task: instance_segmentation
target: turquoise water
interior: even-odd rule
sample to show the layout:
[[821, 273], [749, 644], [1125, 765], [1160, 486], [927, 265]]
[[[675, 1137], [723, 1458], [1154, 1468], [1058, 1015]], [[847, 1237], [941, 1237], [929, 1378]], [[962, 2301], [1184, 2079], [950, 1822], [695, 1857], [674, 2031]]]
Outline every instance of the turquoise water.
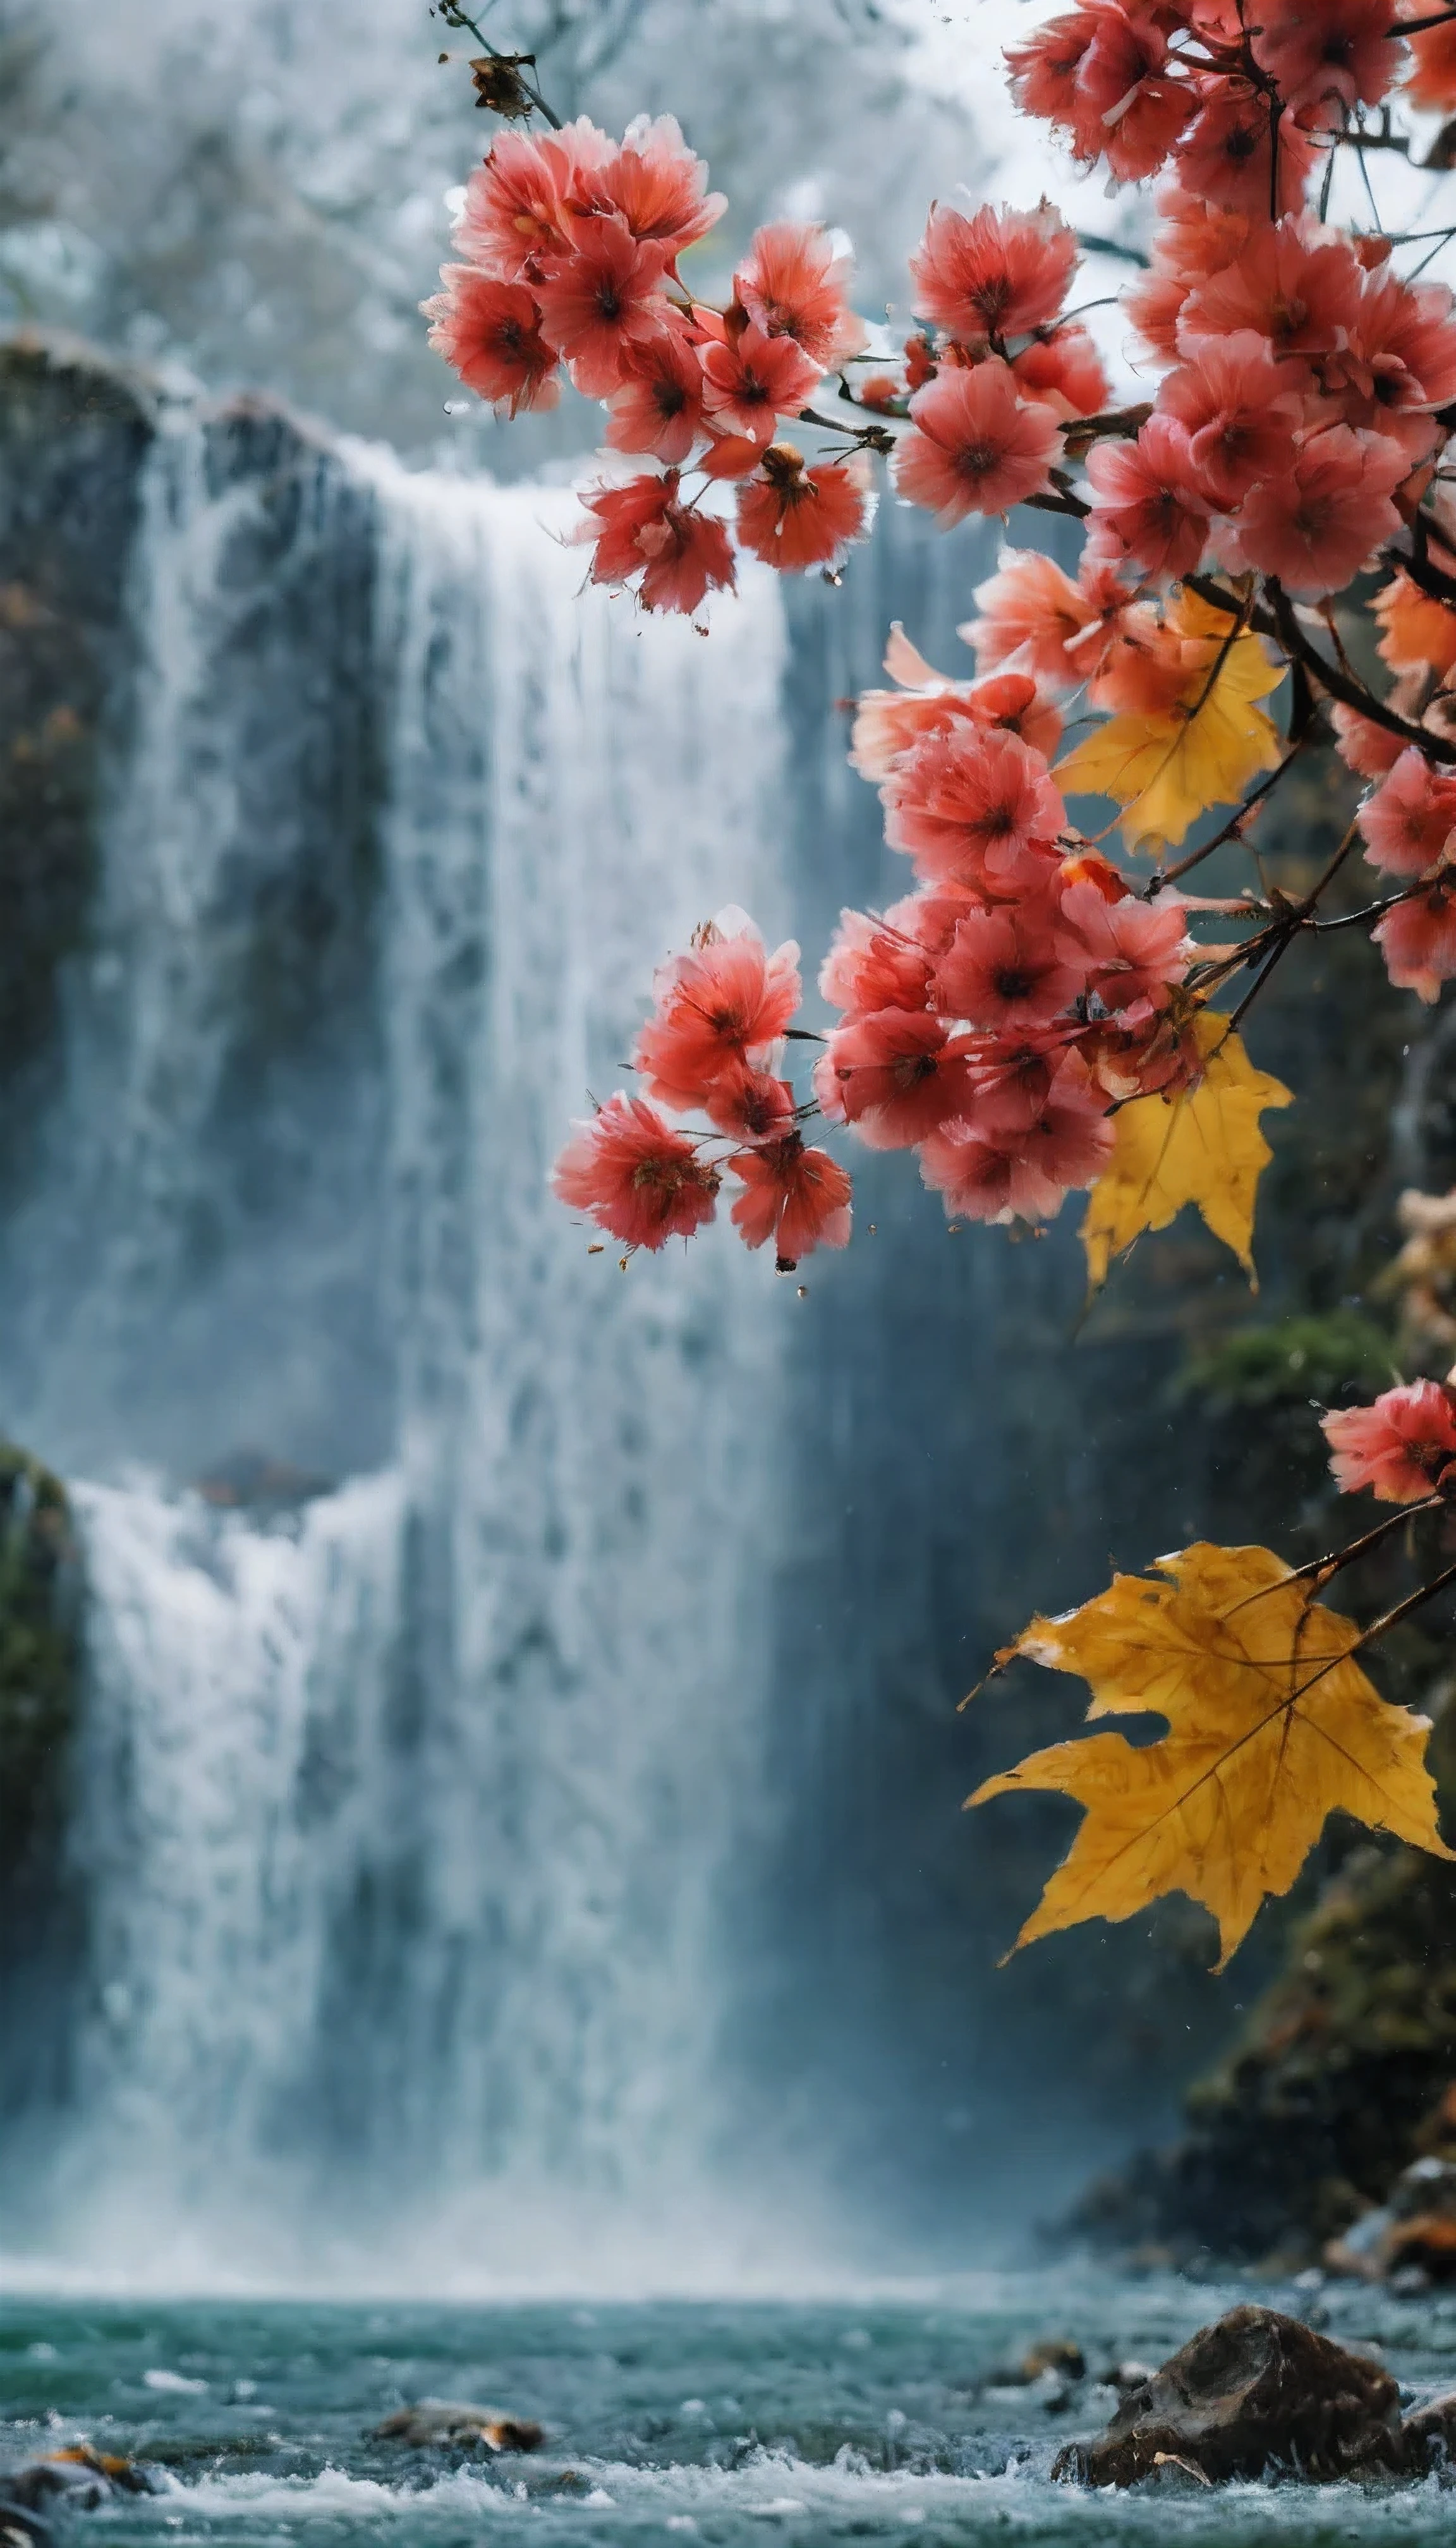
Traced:
[[[811, 2305], [745, 2303], [461, 2306], [10, 2299], [0, 2311], [5, 2462], [77, 2437], [160, 2463], [164, 2492], [60, 2520], [62, 2538], [106, 2548], [456, 2548], [486, 2541], [571, 2548], [651, 2541], [713, 2548], [742, 2543], [1014, 2540], [1021, 2543], [1303, 2543], [1449, 2540], [1456, 2529], [1456, 2495], [1438, 2488], [1240, 2486], [1210, 2495], [1179, 2482], [1120, 2498], [1051, 2486], [1048, 2465], [1061, 2441], [1105, 2422], [1114, 2397], [1089, 2378], [1066, 2403], [987, 2379], [1045, 2336], [1078, 2340], [1093, 2372], [1129, 2355], [1152, 2361], [1247, 2290], [1074, 2274], [995, 2277], [948, 2292]], [[1373, 2294], [1260, 2290], [1258, 2296], [1322, 2319], [1332, 2333], [1382, 2346], [1391, 2367], [1416, 2395], [1456, 2385], [1456, 2301], [1391, 2302]], [[478, 2401], [541, 2419], [549, 2437], [540, 2455], [491, 2462], [374, 2442], [366, 2430], [403, 2402], [429, 2395]]]

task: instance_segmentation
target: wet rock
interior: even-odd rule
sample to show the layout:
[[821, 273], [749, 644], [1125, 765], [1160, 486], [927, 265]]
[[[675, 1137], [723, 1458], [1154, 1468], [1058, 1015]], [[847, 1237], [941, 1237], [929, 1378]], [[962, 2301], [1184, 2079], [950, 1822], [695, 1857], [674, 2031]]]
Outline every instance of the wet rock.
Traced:
[[65, 1490], [59, 1479], [24, 1449], [0, 1437], [0, 2040], [26, 2050], [10, 2062], [0, 2097], [0, 2122], [57, 2099], [65, 2090], [70, 2010], [84, 1921], [83, 1879], [64, 1847], [82, 1687], [80, 1617], [81, 1564]]
[[1129, 2487], [1167, 2461], [1179, 2463], [1212, 2481], [1258, 2478], [1271, 2464], [1298, 2469], [1309, 2478], [1327, 2479], [1404, 2466], [1399, 2385], [1381, 2366], [1332, 2342], [1297, 2320], [1263, 2308], [1240, 2307], [1194, 2336], [1145, 2383], [1128, 2393], [1105, 2433], [1090, 2443], [1070, 2445], [1059, 2454], [1051, 2472], [1058, 2481]]
[[372, 2438], [398, 2441], [416, 2448], [448, 2446], [485, 2447], [494, 2452], [529, 2453], [541, 2448], [545, 2438], [543, 2427], [533, 2420], [504, 2414], [497, 2410], [468, 2403], [422, 2400], [394, 2413], [373, 2428]]
[[99, 2453], [89, 2445], [81, 2444], [59, 2449], [0, 2475], [0, 2502], [5, 2509], [33, 2515], [55, 2503], [76, 2510], [97, 2509], [125, 2495], [149, 2495], [158, 2489], [145, 2468], [121, 2456]]
[[1035, 2343], [1016, 2364], [999, 2366], [985, 2375], [979, 2385], [984, 2389], [1013, 2389], [1039, 2386], [1046, 2390], [1057, 2389], [1085, 2378], [1087, 2366], [1081, 2347], [1068, 2340], [1051, 2338]]
[[6, 2501], [0, 2480], [0, 2548], [50, 2548], [52, 2535], [49, 2524], [39, 2514], [30, 2508]]
[[1023, 2359], [1018, 2376], [1029, 2385], [1051, 2371], [1072, 2383], [1085, 2377], [1087, 2365], [1082, 2349], [1074, 2342], [1063, 2339], [1047, 2339], [1032, 2346]]
[[[1363, 2214], [1340, 2238], [1326, 2243], [1323, 2262], [1334, 2272], [1374, 2281], [1404, 2278], [1406, 2289], [1456, 2279], [1456, 2162], [1428, 2154], [1416, 2159], [1400, 2174], [1386, 2202]], [[1410, 2283], [1412, 2274], [1421, 2276], [1420, 2283]]]
[[1403, 2426], [1407, 2472], [1412, 2476], [1424, 2476], [1456, 2468], [1456, 2393], [1449, 2393], [1413, 2410], [1406, 2416]]

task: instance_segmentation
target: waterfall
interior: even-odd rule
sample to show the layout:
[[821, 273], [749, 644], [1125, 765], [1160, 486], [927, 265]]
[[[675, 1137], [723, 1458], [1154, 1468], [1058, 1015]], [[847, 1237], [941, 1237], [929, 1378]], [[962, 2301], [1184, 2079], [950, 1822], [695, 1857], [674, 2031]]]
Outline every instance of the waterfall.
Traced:
[[[127, 744], [118, 752], [92, 930], [64, 981], [63, 1049], [34, 1181], [3, 1273], [34, 1361], [6, 1374], [14, 1422], [66, 1451], [89, 1567], [89, 1684], [72, 1851], [87, 1883], [91, 1939], [73, 2119], [58, 2138], [47, 2214], [70, 2245], [104, 2234], [112, 2258], [213, 2276], [399, 2251], [481, 2278], [522, 2262], [579, 2279], [625, 2237], [670, 2242], [721, 2160], [723, 2041], [734, 2011], [726, 1881], [753, 1847], [766, 1725], [780, 1451], [774, 1413], [793, 1292], [726, 1232], [622, 1272], [548, 1197], [545, 1174], [571, 1116], [615, 1084], [656, 959], [730, 897], [781, 920], [782, 623], [774, 580], [757, 574], [709, 637], [588, 592], [560, 494], [410, 474], [382, 452], [317, 447], [274, 417], [182, 415], [158, 434], [145, 467], [130, 599], [137, 668]], [[223, 1509], [184, 1484], [222, 1452], [246, 1444], [344, 1479], [307, 1482], [259, 1511]]]

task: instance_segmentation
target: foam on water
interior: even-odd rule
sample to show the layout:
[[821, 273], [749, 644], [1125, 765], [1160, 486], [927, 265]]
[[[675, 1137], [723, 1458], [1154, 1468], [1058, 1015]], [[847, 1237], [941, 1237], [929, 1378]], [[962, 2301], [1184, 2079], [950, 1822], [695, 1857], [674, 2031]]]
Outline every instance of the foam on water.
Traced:
[[[1164, 2279], [1134, 2283], [1079, 2268], [1064, 2275], [985, 2277], [957, 2294], [834, 2306], [662, 2305], [456, 2310], [396, 2306], [10, 2302], [0, 2314], [1, 2460], [80, 2435], [161, 2465], [161, 2493], [112, 2503], [97, 2521], [113, 2548], [150, 2548], [215, 2539], [235, 2548], [399, 2540], [427, 2548], [533, 2525], [568, 2548], [673, 2535], [730, 2548], [776, 2536], [813, 2548], [850, 2539], [1023, 2540], [1032, 2548], [1113, 2547], [1302, 2548], [1449, 2538], [1453, 2496], [1437, 2482], [1313, 2487], [1292, 2479], [1207, 2490], [1179, 2477], [1122, 2496], [1050, 2484], [1057, 2447], [1106, 2421], [1115, 2392], [1089, 2382], [1058, 2407], [1046, 2390], [1012, 2392], [993, 2377], [1039, 2333], [1077, 2340], [1093, 2364], [1159, 2357], [1237, 2295]], [[1379, 2343], [1410, 2396], [1450, 2386], [1456, 2308], [1440, 2299], [1393, 2307], [1375, 2294], [1281, 2288], [1264, 2295], [1285, 2308], [1312, 2310], [1347, 2340]], [[404, 2399], [430, 2396], [487, 2401], [541, 2417], [548, 2439], [538, 2456], [480, 2459], [380, 2440], [371, 2428]]]

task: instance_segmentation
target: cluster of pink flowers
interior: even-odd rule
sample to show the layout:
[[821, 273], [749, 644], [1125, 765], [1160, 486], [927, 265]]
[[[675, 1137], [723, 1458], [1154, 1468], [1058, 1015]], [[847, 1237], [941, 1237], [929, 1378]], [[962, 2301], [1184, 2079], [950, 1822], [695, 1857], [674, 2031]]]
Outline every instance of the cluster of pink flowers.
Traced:
[[[820, 980], [839, 1013], [802, 1104], [777, 1068], [798, 975], [749, 931], [708, 932], [665, 974], [636, 1057], [645, 1093], [612, 1098], [565, 1154], [557, 1189], [630, 1248], [687, 1234], [712, 1217], [722, 1177], [735, 1179], [734, 1225], [785, 1263], [849, 1233], [849, 1180], [801, 1129], [814, 1112], [877, 1147], [911, 1147], [953, 1216], [1042, 1222], [1106, 1162], [1118, 1104], [1197, 1077], [1199, 974], [1184, 900], [1166, 886], [1147, 897], [1071, 828], [1052, 771], [1070, 705], [1126, 720], [1130, 757], [1200, 715], [1235, 637], [1309, 655], [1302, 627], [1334, 644], [1326, 706], [1340, 754], [1368, 784], [1359, 833], [1386, 883], [1374, 933], [1393, 981], [1430, 1001], [1456, 972], [1456, 511], [1437, 473], [1456, 415], [1456, 308], [1444, 286], [1400, 275], [1391, 238], [1328, 227], [1321, 214], [1333, 153], [1400, 90], [1419, 110], [1456, 112], [1456, 17], [1426, 26], [1417, 0], [1078, 0], [1008, 50], [1016, 100], [1114, 184], [1156, 183], [1152, 257], [1124, 304], [1150, 386], [1146, 403], [1113, 411], [1101, 359], [1071, 301], [1080, 256], [1076, 236], [1054, 209], [934, 204], [911, 263], [915, 330], [883, 371], [848, 299], [848, 257], [822, 225], [779, 221], [756, 231], [720, 307], [701, 299], [682, 270], [725, 210], [674, 121], [638, 119], [618, 144], [585, 119], [551, 134], [504, 132], [470, 180], [430, 319], [432, 340], [479, 395], [510, 413], [554, 404], [563, 378], [604, 406], [608, 473], [583, 496], [592, 581], [633, 591], [643, 608], [690, 612], [735, 582], [742, 553], [788, 572], [836, 567], [869, 524], [868, 455], [887, 452], [896, 491], [947, 524], [1027, 501], [1086, 518], [1079, 572], [1013, 550], [977, 594], [974, 681], [938, 676], [897, 631], [886, 662], [897, 685], [861, 700], [853, 759], [883, 795], [889, 844], [914, 864], [916, 889], [883, 915], [846, 912]], [[1393, 685], [1386, 705], [1350, 671], [1326, 605], [1407, 533], [1405, 561], [1373, 605]], [[1238, 622], [1188, 581], [1216, 575]], [[797, 418], [812, 451], [778, 437]]]
[[[1063, 134], [1077, 158], [1104, 163], [1115, 182], [1162, 177], [1151, 268], [1125, 303], [1146, 358], [1167, 367], [1135, 440], [1101, 442], [1087, 454], [1090, 558], [1150, 580], [1180, 579], [1207, 567], [1273, 578], [1298, 602], [1338, 593], [1416, 513], [1446, 580], [1456, 573], [1456, 532], [1432, 476], [1456, 408], [1456, 318], [1445, 287], [1402, 280], [1383, 235], [1353, 236], [1322, 225], [1306, 205], [1337, 136], [1402, 83], [1411, 104], [1448, 113], [1456, 106], [1456, 21], [1401, 38], [1388, 0], [1273, 0], [1253, 16], [1231, 0], [1094, 0], [1045, 25], [1009, 53], [1018, 102]], [[1393, 981], [1430, 1001], [1456, 972], [1456, 879], [1446, 854], [1453, 792], [1449, 769], [1351, 708], [1336, 706], [1332, 715], [1343, 758], [1377, 786], [1360, 819], [1368, 856], [1402, 886], [1374, 932]], [[1387, 593], [1385, 658], [1402, 676], [1391, 705], [1449, 739], [1445, 685], [1456, 663], [1456, 614], [1398, 577]]]
[[1340, 1491], [1350, 1494], [1368, 1488], [1383, 1502], [1408, 1502], [1456, 1490], [1456, 1402], [1451, 1385], [1427, 1379], [1386, 1390], [1371, 1406], [1326, 1413], [1321, 1424], [1331, 1449], [1330, 1468]]
[[[848, 263], [822, 226], [781, 221], [757, 230], [722, 311], [700, 302], [682, 282], [679, 259], [704, 237], [726, 208], [672, 118], [636, 121], [619, 146], [584, 118], [556, 134], [503, 133], [470, 180], [454, 233], [461, 260], [442, 269], [442, 291], [425, 306], [432, 342], [468, 385], [508, 414], [556, 404], [562, 375], [607, 409], [606, 448], [658, 465], [589, 493], [582, 537], [592, 542], [592, 580], [635, 590], [644, 608], [695, 611], [709, 591], [735, 585], [735, 544], [785, 573], [833, 564], [867, 525], [868, 501], [860, 455], [808, 464], [795, 446], [775, 439], [780, 422], [803, 414], [826, 373], [861, 351], [865, 332], [846, 300]], [[737, 482], [732, 523], [704, 500], [716, 482]]]
[[964, 684], [940, 679], [896, 631], [886, 666], [903, 686], [862, 699], [853, 748], [857, 768], [880, 784], [890, 845], [912, 860], [919, 886], [880, 918], [846, 910], [819, 980], [825, 999], [845, 1014], [813, 1075], [824, 1115], [851, 1125], [871, 1147], [916, 1149], [925, 1183], [943, 1194], [951, 1218], [1045, 1223], [1069, 1191], [1093, 1183], [1112, 1149], [1111, 1108], [1131, 1096], [1191, 1084], [1199, 1068], [1182, 982], [1194, 954], [1182, 898], [1168, 891], [1148, 905], [1114, 866], [1073, 835], [1047, 764], [1061, 725], [1051, 691], [1089, 678], [1116, 681], [1118, 661], [1138, 656], [1125, 625], [1138, 608], [1128, 591], [1095, 570], [1079, 585], [1044, 557], [1009, 558], [979, 595], [986, 614], [973, 631], [985, 660], [1018, 666]]
[[[1086, 682], [1105, 697], [1164, 695], [1170, 676], [1187, 685], [1189, 645], [1103, 568], [1075, 583], [1048, 559], [1011, 556], [979, 595], [985, 611], [973, 632], [983, 655], [1003, 668], [964, 683], [940, 678], [896, 630], [886, 663], [899, 687], [865, 694], [856, 719], [854, 762], [882, 787], [891, 844], [914, 864], [918, 887], [882, 915], [846, 910], [819, 978], [825, 1001], [843, 1014], [813, 1071], [813, 1099], [797, 1106], [773, 1049], [798, 1010], [797, 949], [768, 956], [752, 929], [710, 929], [658, 976], [656, 1009], [633, 1053], [647, 1097], [616, 1096], [579, 1133], [556, 1169], [556, 1192], [632, 1247], [686, 1236], [712, 1217], [722, 1167], [745, 1186], [731, 1218], [752, 1246], [774, 1235], [780, 1266], [849, 1236], [849, 1179], [824, 1150], [805, 1147], [801, 1126], [815, 1110], [876, 1149], [909, 1148], [952, 1219], [1045, 1224], [1071, 1190], [1093, 1184], [1112, 1150], [1114, 1107], [1138, 1095], [1193, 1086], [1202, 1067], [1185, 977], [1196, 954], [1177, 892], [1142, 901], [1128, 878], [1072, 831], [1047, 762], [1061, 729], [1055, 693]], [[734, 1148], [714, 1159], [711, 1137], [671, 1126], [651, 1101], [702, 1116]]]
[[[1265, 215], [1298, 204], [1323, 138], [1345, 128], [1357, 111], [1380, 105], [1410, 66], [1394, 27], [1391, 0], [1263, 0], [1255, 17], [1237, 0], [1085, 0], [1008, 50], [1015, 95], [1024, 112], [1053, 124], [1085, 163], [1103, 162], [1119, 183], [1147, 179], [1170, 167], [1186, 191], [1219, 208]], [[1456, 49], [1444, 29], [1416, 40], [1412, 101], [1428, 107], [1456, 102]], [[1412, 22], [1433, 13], [1411, 7]]]
[[[730, 1213], [733, 1225], [751, 1249], [774, 1240], [778, 1270], [786, 1272], [817, 1245], [846, 1246], [851, 1233], [851, 1179], [829, 1153], [805, 1143], [800, 1127], [803, 1112], [776, 1066], [801, 994], [797, 945], [788, 942], [770, 956], [758, 932], [739, 915], [722, 915], [735, 925], [709, 924], [696, 934], [691, 950], [659, 969], [654, 1014], [639, 1035], [633, 1059], [649, 1093], [641, 1098], [618, 1093], [576, 1130], [553, 1174], [554, 1191], [628, 1247], [659, 1250], [671, 1236], [688, 1237], [713, 1218], [724, 1169], [742, 1188]], [[693, 1133], [671, 1121], [662, 1109], [706, 1116], [713, 1134]]]
[[[911, 264], [915, 312], [929, 326], [906, 347], [909, 431], [897, 446], [892, 469], [898, 492], [949, 526], [972, 513], [993, 514], [1047, 491], [1063, 454], [1063, 427], [1069, 420], [1090, 418], [1107, 406], [1108, 388], [1102, 365], [1086, 329], [1060, 315], [1079, 258], [1075, 234], [1046, 203], [1032, 214], [983, 207], [971, 214], [936, 205]], [[862, 393], [867, 403], [890, 412], [897, 384], [876, 374]]]
[[1408, 284], [1393, 271], [1386, 242], [1356, 242], [1299, 211], [1273, 225], [1242, 213], [1215, 221], [1180, 192], [1166, 198], [1152, 270], [1128, 306], [1148, 349], [1169, 362], [1149, 415], [1133, 442], [1101, 445], [1088, 455], [1093, 553], [1155, 576], [1187, 576], [1206, 564], [1277, 577], [1289, 593], [1308, 599], [1343, 590], [1378, 546], [1401, 528], [1400, 493], [1409, 510], [1422, 490], [1407, 485], [1446, 438], [1437, 411], [1456, 398], [1456, 330], [1445, 287]]

